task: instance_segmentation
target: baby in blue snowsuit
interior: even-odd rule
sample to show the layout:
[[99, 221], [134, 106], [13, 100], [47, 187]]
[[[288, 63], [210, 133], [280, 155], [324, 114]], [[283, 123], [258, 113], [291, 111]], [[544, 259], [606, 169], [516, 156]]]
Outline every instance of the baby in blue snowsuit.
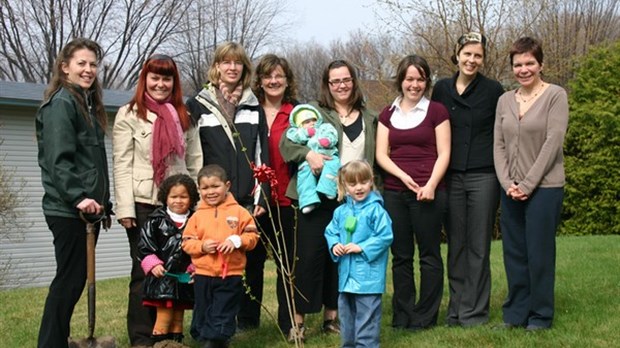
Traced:
[[340, 167], [340, 161], [337, 148], [338, 134], [336, 130], [331, 124], [323, 122], [323, 117], [317, 109], [308, 104], [300, 104], [293, 109], [289, 118], [290, 126], [286, 133], [287, 138], [296, 143], [306, 145], [312, 150], [318, 153], [331, 156], [331, 160], [326, 160], [318, 178], [314, 175], [307, 161], [302, 162], [298, 168], [297, 190], [299, 198], [299, 205], [302, 213], [307, 214], [316, 208], [320, 203], [319, 192], [324, 194], [327, 198], [334, 199], [337, 195], [337, 174]]

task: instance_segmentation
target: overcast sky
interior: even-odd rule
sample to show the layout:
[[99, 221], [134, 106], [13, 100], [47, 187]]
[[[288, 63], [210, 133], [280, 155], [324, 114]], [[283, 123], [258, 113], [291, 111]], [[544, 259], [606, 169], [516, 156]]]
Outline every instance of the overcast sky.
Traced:
[[333, 40], [338, 39], [346, 39], [351, 31], [362, 28], [375, 27], [377, 22], [373, 10], [369, 5], [375, 2], [370, 0], [288, 0], [288, 8], [289, 16], [294, 22], [291, 32], [292, 38], [302, 43], [313, 39], [319, 43], [327, 45]]

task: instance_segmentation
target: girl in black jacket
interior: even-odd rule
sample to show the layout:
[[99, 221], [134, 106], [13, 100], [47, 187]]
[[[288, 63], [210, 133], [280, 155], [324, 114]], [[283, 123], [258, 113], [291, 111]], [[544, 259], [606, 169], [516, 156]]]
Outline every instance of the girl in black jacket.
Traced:
[[152, 338], [154, 342], [171, 339], [181, 343], [183, 338], [183, 317], [185, 309], [191, 309], [193, 305], [193, 286], [189, 281], [192, 270], [190, 257], [182, 251], [181, 246], [183, 231], [197, 201], [199, 196], [195, 182], [186, 174], [177, 174], [169, 177], [162, 182], [158, 194], [158, 200], [164, 204], [151, 214], [141, 230], [141, 237], [138, 247], [138, 256], [146, 276], [143, 286], [143, 304], [147, 306], [153, 306], [157, 308], [157, 318], [152, 331]]

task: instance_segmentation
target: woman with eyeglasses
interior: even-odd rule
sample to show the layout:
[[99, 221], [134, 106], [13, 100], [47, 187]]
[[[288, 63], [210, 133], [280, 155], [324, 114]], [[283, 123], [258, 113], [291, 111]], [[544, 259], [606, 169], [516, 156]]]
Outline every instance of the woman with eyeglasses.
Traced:
[[272, 217], [268, 214], [261, 215], [257, 220], [262, 231], [261, 236], [263, 242], [257, 244], [256, 248], [247, 253], [246, 273], [249, 268], [256, 270], [256, 280], [250, 290], [253, 298], [246, 297], [242, 305], [242, 309], [238, 316], [238, 321], [248, 324], [252, 327], [258, 327], [260, 323], [260, 314], [263, 295], [264, 264], [266, 259], [267, 249], [271, 249], [278, 269], [276, 289], [278, 305], [278, 324], [283, 333], [288, 333], [292, 326], [287, 303], [286, 290], [290, 290], [282, 271], [281, 261], [288, 270], [292, 269], [293, 243], [293, 236], [295, 225], [295, 212], [290, 199], [286, 195], [286, 190], [291, 174], [291, 169], [280, 154], [279, 143], [289, 125], [289, 116], [292, 110], [297, 103], [297, 86], [294, 74], [287, 60], [273, 54], [266, 54], [258, 62], [252, 84], [252, 89], [265, 113], [268, 131], [268, 149], [271, 169], [275, 171], [277, 182], [276, 190], [272, 191], [269, 203]]
[[138, 245], [140, 238], [140, 230], [151, 213], [162, 204], [157, 198], [159, 186], [166, 177], [176, 174], [188, 174], [195, 178], [202, 165], [202, 153], [198, 136], [198, 130], [191, 120], [183, 101], [179, 72], [173, 59], [167, 55], [155, 54], [146, 60], [141, 71], [134, 96], [128, 104], [120, 108], [116, 116], [113, 131], [113, 164], [115, 197], [117, 202], [115, 212], [119, 222], [126, 230], [129, 242], [132, 264], [127, 315], [127, 327], [131, 346], [153, 345], [156, 339], [166, 338], [168, 334], [176, 333], [175, 338], [182, 339], [182, 332], [176, 332], [174, 327], [159, 327], [155, 321], [156, 315], [155, 307], [142, 306], [142, 285], [145, 275], [138, 257]]
[[[391, 217], [394, 237], [391, 249], [393, 257], [392, 265], [394, 290], [392, 302], [393, 312], [392, 327], [413, 331], [429, 328], [436, 324], [443, 291], [443, 266], [440, 249], [442, 222], [446, 199], [446, 192], [443, 177], [447, 169], [450, 156], [450, 124], [448, 110], [440, 103], [428, 100], [425, 95], [431, 86], [431, 70], [425, 59], [415, 54], [402, 59], [397, 67], [395, 85], [400, 94], [391, 105], [386, 107], [379, 116], [376, 144], [376, 161], [383, 170], [385, 207]], [[419, 296], [416, 296], [416, 289], [413, 264], [416, 244], [419, 252], [420, 273]]]
[[[264, 111], [251, 88], [252, 80], [252, 65], [242, 45], [234, 42], [225, 42], [216, 47], [211, 65], [208, 72], [208, 81], [203, 89], [187, 101], [187, 106], [192, 116], [198, 123], [200, 138], [203, 154], [203, 165], [216, 164], [223, 167], [231, 184], [230, 191], [240, 205], [244, 206], [256, 219], [267, 212], [267, 206], [270, 195], [270, 186], [268, 182], [260, 184], [254, 177], [253, 165], [259, 167], [263, 164], [268, 164], [269, 150], [267, 122]], [[253, 299], [249, 293], [244, 292], [242, 302], [237, 317], [237, 330], [246, 330], [258, 327], [259, 319]], [[262, 290], [263, 263], [246, 262], [245, 281], [253, 293]], [[201, 327], [200, 321], [205, 319], [196, 314], [200, 312], [195, 310], [192, 327]], [[216, 340], [221, 338], [201, 336], [201, 333], [191, 333], [198, 340]], [[247, 253], [248, 260], [255, 258], [253, 250]]]
[[[321, 195], [321, 204], [309, 214], [298, 214], [296, 246], [298, 260], [295, 265], [295, 284], [300, 293], [295, 295], [297, 313], [295, 317], [296, 327], [292, 329], [288, 339], [294, 339], [294, 335], [304, 339], [304, 314], [320, 312], [324, 308], [323, 315], [324, 319], [322, 330], [327, 333], [339, 333], [340, 329], [337, 321], [338, 295], [338, 281], [337, 264], [331, 260], [324, 238], [323, 233], [331, 219], [335, 208], [340, 204], [335, 200]], [[337, 60], [330, 63], [324, 71], [321, 82], [319, 100], [309, 103], [320, 111], [324, 121], [333, 125], [338, 132], [338, 149], [342, 165], [352, 160], [366, 160], [372, 167], [374, 163], [375, 151], [376, 114], [365, 108], [363, 95], [356, 71], [350, 63], [342, 60]], [[308, 162], [315, 175], [319, 175], [327, 157], [312, 151], [304, 145], [296, 144], [285, 137], [281, 138], [280, 149], [284, 159], [296, 166], [304, 160]], [[294, 199], [298, 198], [296, 187], [297, 176], [293, 176], [287, 190], [287, 195]]]
[[491, 285], [490, 258], [490, 244], [494, 228], [499, 200], [499, 187], [493, 162], [493, 130], [497, 101], [503, 93], [503, 89], [499, 82], [483, 76], [479, 71], [483, 67], [486, 50], [486, 37], [479, 33], [471, 32], [463, 35], [458, 39], [452, 59], [459, 69], [453, 77], [440, 80], [433, 89], [432, 100], [440, 102], [446, 106], [450, 114], [451, 134], [451, 157], [446, 179], [448, 196], [446, 225], [448, 240], [448, 259], [447, 266], [450, 297], [446, 321], [449, 326], [474, 326], [488, 322]]
[[551, 327], [554, 317], [554, 295], [556, 248], [555, 235], [560, 222], [565, 180], [563, 152], [563, 144], [568, 125], [569, 109], [566, 92], [562, 87], [543, 81], [543, 49], [540, 41], [529, 37], [524, 37], [515, 41], [509, 52], [510, 61], [515, 79], [519, 84], [519, 88], [504, 93], [498, 101], [494, 132], [494, 160], [496, 172], [502, 188], [500, 221], [505, 269], [508, 285], [508, 294], [503, 306], [503, 328], [525, 327], [527, 331], [545, 330]]

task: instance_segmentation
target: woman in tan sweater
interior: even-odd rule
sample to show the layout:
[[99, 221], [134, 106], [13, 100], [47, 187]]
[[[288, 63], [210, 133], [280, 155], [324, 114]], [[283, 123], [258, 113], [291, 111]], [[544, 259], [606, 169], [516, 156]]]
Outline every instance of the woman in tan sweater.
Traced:
[[524, 327], [529, 331], [551, 328], [554, 312], [555, 236], [560, 220], [564, 183], [563, 144], [568, 122], [568, 104], [565, 89], [542, 81], [543, 53], [540, 41], [527, 37], [516, 40], [511, 49], [510, 58], [515, 78], [520, 85], [517, 89], [504, 93], [498, 102], [494, 134], [494, 160], [497, 176], [505, 193], [501, 199], [501, 213], [500, 222], [504, 253], [504, 261], [508, 284], [508, 295], [503, 307], [503, 328]]

